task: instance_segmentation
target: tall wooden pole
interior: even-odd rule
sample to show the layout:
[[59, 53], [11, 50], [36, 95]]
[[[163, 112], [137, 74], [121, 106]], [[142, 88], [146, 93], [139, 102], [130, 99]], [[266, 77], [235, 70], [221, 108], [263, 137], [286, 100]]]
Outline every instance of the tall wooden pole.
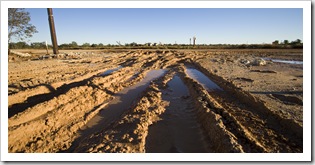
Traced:
[[50, 27], [51, 38], [53, 46], [53, 52], [54, 54], [58, 54], [59, 53], [58, 50], [57, 40], [55, 28], [53, 15], [52, 8], [47, 8], [48, 14], [49, 25]]

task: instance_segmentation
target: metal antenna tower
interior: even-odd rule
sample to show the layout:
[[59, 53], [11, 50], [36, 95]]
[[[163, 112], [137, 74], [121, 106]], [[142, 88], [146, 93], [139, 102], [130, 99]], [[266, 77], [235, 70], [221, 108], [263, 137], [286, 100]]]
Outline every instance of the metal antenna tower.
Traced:
[[194, 35], [193, 40], [193, 46], [195, 46], [196, 42], [196, 37]]

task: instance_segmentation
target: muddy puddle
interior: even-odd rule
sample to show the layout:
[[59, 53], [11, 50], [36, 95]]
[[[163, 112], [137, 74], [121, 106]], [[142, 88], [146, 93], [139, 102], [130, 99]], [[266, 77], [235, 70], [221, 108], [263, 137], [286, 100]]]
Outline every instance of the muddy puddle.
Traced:
[[114, 95], [114, 99], [110, 101], [106, 107], [102, 109], [99, 113], [90, 120], [87, 123], [78, 133], [78, 139], [74, 141], [72, 146], [71, 147], [68, 152], [70, 152], [75, 149], [75, 147], [79, 145], [80, 141], [84, 138], [107, 127], [114, 121], [118, 119], [122, 114], [124, 112], [130, 108], [135, 100], [139, 97], [139, 96], [149, 85], [151, 81], [160, 77], [165, 74], [166, 70], [162, 69], [158, 70], [152, 70], [148, 72], [143, 80], [135, 85], [130, 87], [126, 88]]
[[270, 61], [279, 63], [294, 64], [299, 65], [303, 65], [303, 61], [299, 61], [289, 60], [276, 59], [270, 58], [261, 58], [268, 61]]
[[215, 83], [211, 80], [205, 75], [203, 73], [196, 69], [187, 67], [186, 70], [187, 75], [193, 79], [199, 82], [208, 92], [215, 91], [223, 91], [223, 89], [221, 88]]
[[100, 76], [106, 76], [110, 74], [115, 71], [119, 70], [119, 69], [123, 68], [123, 67], [119, 65], [118, 67], [111, 69], [108, 70], [100, 74]]
[[162, 91], [162, 99], [170, 103], [165, 112], [161, 116], [160, 120], [149, 127], [149, 131], [148, 135], [146, 139], [146, 152], [151, 153], [199, 153], [208, 152], [207, 148], [207, 144], [205, 142], [202, 131], [194, 113], [194, 107], [192, 99], [190, 97], [188, 89], [179, 77], [175, 75], [172, 80], [168, 81], [168, 88]]

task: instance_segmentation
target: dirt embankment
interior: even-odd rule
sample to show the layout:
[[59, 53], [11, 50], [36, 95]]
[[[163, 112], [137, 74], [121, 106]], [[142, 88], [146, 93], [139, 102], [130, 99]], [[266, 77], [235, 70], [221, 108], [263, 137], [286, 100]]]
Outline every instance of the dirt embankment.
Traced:
[[[303, 77], [303, 66], [299, 64], [280, 63], [260, 58], [276, 58], [290, 60], [299, 60], [302, 56], [301, 51], [271, 50], [243, 50], [175, 51], [171, 50], [159, 51], [151, 51], [138, 50], [134, 51], [114, 53], [96, 52], [88, 53], [83, 51], [69, 55], [57, 57], [52, 59], [23, 61], [15, 60], [9, 62], [9, 129], [9, 152], [303, 152], [303, 131], [303, 97], [302, 93]], [[202, 74], [217, 84], [222, 90], [209, 90], [201, 80], [193, 78], [186, 72], [188, 67], [193, 67]], [[106, 127], [92, 126], [88, 133], [83, 133], [90, 121], [107, 123]], [[134, 93], [131, 104], [120, 96]], [[150, 71], [164, 68], [165, 74], [155, 75]], [[125, 109], [115, 110], [115, 105], [120, 105]], [[106, 118], [106, 114], [114, 115], [111, 120]], [[157, 139], [156, 135], [162, 135], [166, 138]], [[103, 117], [97, 116], [103, 113]], [[178, 132], [182, 129], [186, 131]]]

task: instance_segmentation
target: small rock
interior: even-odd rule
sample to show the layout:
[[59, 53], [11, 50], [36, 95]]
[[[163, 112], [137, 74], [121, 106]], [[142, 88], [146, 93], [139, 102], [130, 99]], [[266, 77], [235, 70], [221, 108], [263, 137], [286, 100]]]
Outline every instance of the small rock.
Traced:
[[133, 140], [133, 138], [132, 137], [127, 140], [130, 142], [134, 141]]
[[241, 58], [240, 63], [247, 65], [250, 64], [250, 61], [246, 59], [242, 59]]
[[260, 66], [264, 66], [268, 63], [264, 60], [262, 59], [256, 59], [253, 61], [253, 65]]
[[105, 150], [109, 150], [111, 148], [108, 144], [106, 147], [105, 145]]
[[218, 62], [218, 60], [216, 59], [212, 59], [212, 62]]

